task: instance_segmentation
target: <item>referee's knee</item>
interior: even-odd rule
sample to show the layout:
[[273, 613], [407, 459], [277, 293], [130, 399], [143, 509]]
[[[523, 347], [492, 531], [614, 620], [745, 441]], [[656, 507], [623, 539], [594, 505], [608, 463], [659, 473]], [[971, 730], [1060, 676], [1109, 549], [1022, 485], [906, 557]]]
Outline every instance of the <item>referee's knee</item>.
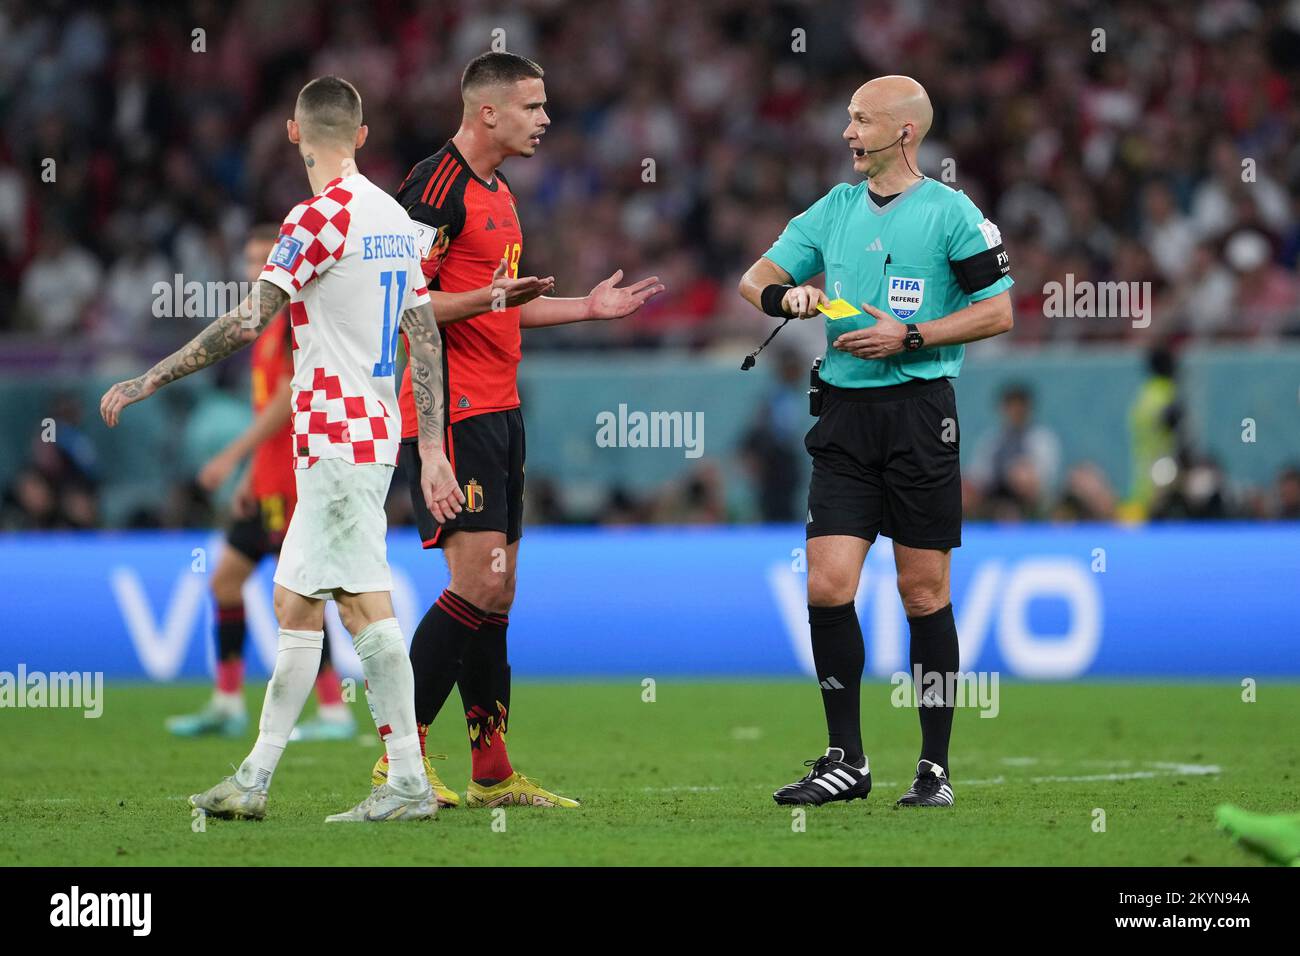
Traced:
[[941, 583], [935, 584], [928, 582], [905, 582], [900, 577], [899, 584], [899, 591], [906, 614], [910, 618], [927, 616], [941, 610], [950, 603], [950, 597], [945, 586]]
[[854, 601], [858, 584], [857, 575], [829, 570], [810, 568], [808, 578], [808, 605], [816, 607], [836, 607]]

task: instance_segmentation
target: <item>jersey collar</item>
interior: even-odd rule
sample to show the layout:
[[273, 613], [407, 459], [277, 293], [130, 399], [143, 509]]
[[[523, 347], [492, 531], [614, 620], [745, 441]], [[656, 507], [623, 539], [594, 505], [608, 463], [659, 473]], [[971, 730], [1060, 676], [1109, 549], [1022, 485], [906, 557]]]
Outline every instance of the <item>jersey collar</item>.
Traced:
[[346, 180], [355, 178], [360, 179], [364, 178], [358, 171], [344, 176], [336, 177], [324, 185], [317, 195], [321, 195], [327, 192], [331, 189], [341, 184]]
[[448, 140], [447, 147], [454, 157], [471, 177], [485, 188], [493, 192], [497, 191], [499, 180], [499, 174], [495, 174], [491, 183], [484, 180], [476, 174], [463, 155], [452, 140]]
[[892, 200], [884, 205], [879, 205], [872, 199], [869, 186], [864, 195], [865, 204], [868, 210], [878, 216], [882, 216], [896, 208], [920, 187], [929, 182], [929, 177], [924, 177], [909, 186], [900, 193], [896, 194]]

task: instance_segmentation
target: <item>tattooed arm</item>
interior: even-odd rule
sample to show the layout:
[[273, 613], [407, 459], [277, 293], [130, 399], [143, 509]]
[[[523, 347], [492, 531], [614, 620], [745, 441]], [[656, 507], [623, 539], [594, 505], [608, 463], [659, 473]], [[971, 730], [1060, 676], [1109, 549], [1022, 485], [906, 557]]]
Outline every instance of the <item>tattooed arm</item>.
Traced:
[[139, 377], [115, 384], [101, 399], [100, 411], [105, 422], [112, 428], [118, 423], [122, 409], [129, 405], [147, 398], [161, 387], [217, 362], [252, 343], [289, 300], [288, 294], [270, 282], [259, 280], [241, 305], [213, 322], [184, 346]]
[[421, 464], [421, 485], [426, 505], [440, 525], [460, 511], [464, 496], [443, 450], [445, 404], [442, 365], [442, 341], [432, 307], [427, 303], [404, 311], [400, 324], [408, 339], [409, 363], [413, 396], [418, 418], [418, 442]]

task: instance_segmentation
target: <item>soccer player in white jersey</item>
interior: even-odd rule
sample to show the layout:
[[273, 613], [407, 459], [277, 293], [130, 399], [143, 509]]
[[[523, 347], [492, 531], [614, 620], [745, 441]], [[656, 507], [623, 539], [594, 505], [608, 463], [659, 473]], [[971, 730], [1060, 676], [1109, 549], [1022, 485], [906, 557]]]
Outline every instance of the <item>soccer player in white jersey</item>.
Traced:
[[413, 225], [398, 203], [356, 171], [355, 152], [367, 137], [357, 90], [338, 77], [321, 77], [304, 86], [287, 126], [289, 139], [298, 146], [315, 195], [290, 211], [258, 283], [245, 301], [141, 377], [114, 385], [101, 400], [101, 415], [112, 428], [124, 407], [249, 345], [288, 301], [293, 342], [293, 449], [299, 499], [284, 540], [275, 577], [275, 609], [280, 628], [277, 659], [265, 696], [256, 745], [234, 774], [189, 802], [215, 817], [263, 818], [270, 780], [315, 679], [323, 641], [324, 601], [333, 598], [360, 657], [376, 723], [390, 758], [389, 779], [353, 810], [327, 818], [327, 823], [431, 818], [438, 808], [423, 767], [414, 710], [412, 669], [390, 599], [391, 579], [386, 557], [384, 503], [397, 460], [402, 428], [395, 391], [395, 360], [399, 331], [407, 332], [420, 433], [421, 483], [427, 504], [440, 523], [460, 512], [464, 499], [441, 446], [444, 422], [441, 341], [422, 274]]

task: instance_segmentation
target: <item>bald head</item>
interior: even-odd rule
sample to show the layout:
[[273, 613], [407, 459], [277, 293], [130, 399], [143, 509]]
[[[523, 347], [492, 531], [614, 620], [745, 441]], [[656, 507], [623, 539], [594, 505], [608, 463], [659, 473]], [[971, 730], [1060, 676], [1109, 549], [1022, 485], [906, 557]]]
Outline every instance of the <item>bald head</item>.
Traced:
[[872, 188], [904, 187], [919, 177], [914, 164], [917, 149], [929, 130], [933, 119], [933, 110], [926, 90], [914, 78], [892, 75], [873, 79], [856, 90], [848, 106], [850, 121], [842, 135], [853, 152], [853, 168], [873, 182]]
[[850, 108], [857, 106], [869, 114], [888, 120], [901, 129], [906, 124], [912, 124], [913, 130], [906, 143], [918, 145], [929, 131], [933, 118], [933, 110], [929, 97], [922, 85], [911, 77], [894, 75], [876, 78], [864, 84], [855, 92]]

